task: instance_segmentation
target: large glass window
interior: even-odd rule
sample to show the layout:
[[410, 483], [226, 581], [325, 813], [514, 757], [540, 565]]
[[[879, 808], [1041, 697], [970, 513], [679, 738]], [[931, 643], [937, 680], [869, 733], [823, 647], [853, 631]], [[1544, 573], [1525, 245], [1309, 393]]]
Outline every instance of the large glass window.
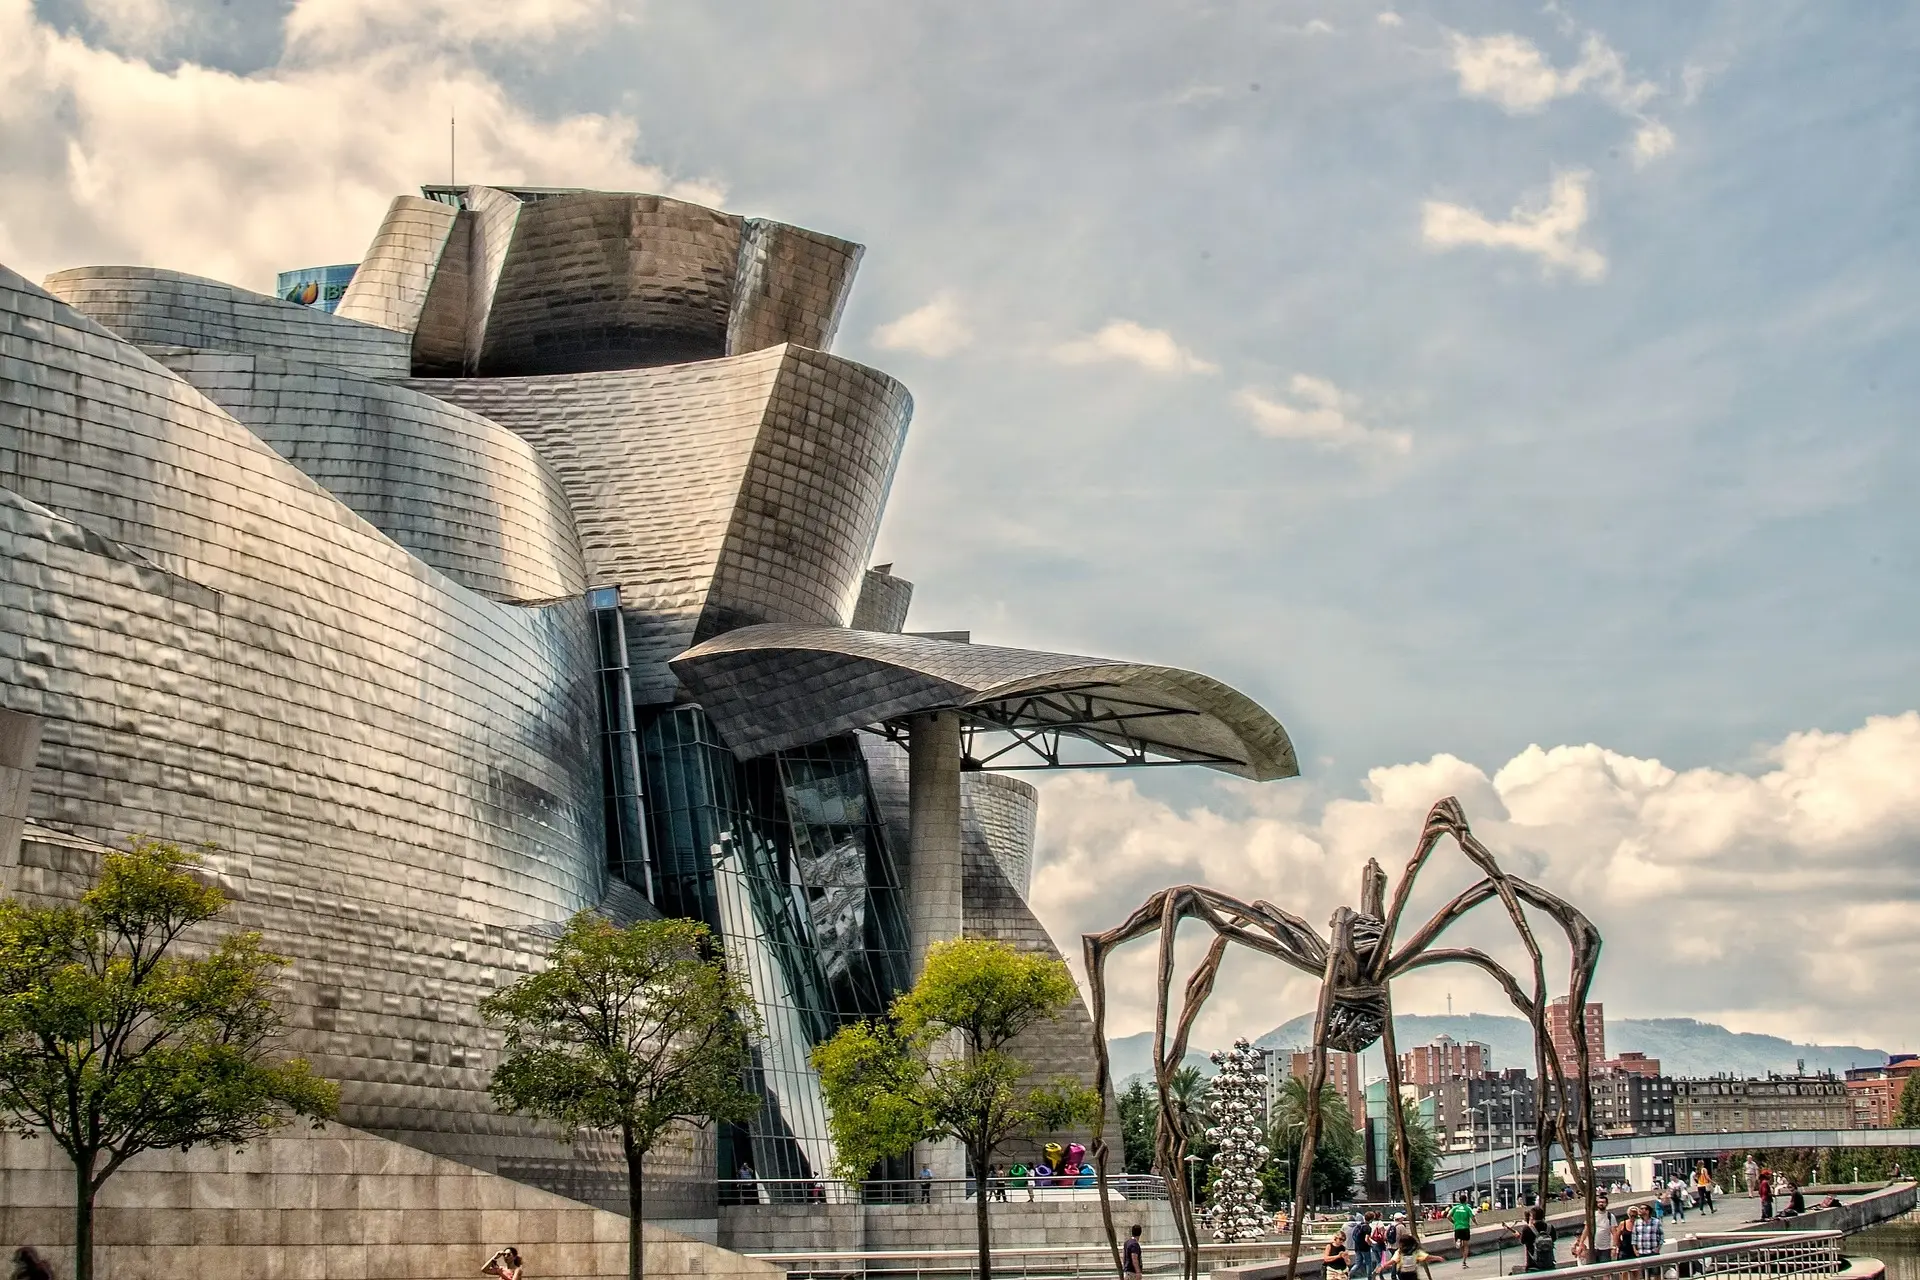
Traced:
[[736, 1178], [747, 1165], [758, 1179], [814, 1179], [826, 1176], [831, 1160], [824, 1105], [809, 1060], [811, 1050], [846, 1021], [881, 1013], [909, 979], [902, 889], [870, 793], [863, 757], [851, 734], [744, 764], [734, 759], [699, 708], [682, 705], [648, 715], [641, 736], [658, 904], [663, 911], [701, 919], [714, 929], [752, 990], [766, 1032], [756, 1047], [754, 1085], [764, 1102], [755, 1122], [721, 1132], [720, 1176]]

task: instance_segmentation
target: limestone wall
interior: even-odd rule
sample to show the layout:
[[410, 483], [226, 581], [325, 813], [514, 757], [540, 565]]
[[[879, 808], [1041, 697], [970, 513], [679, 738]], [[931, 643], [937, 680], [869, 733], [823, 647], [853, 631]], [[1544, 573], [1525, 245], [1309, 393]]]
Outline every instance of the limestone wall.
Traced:
[[[213, 1280], [372, 1280], [377, 1277], [435, 1280], [472, 1280], [495, 1249], [513, 1244], [525, 1256], [527, 1280], [567, 1280], [626, 1276], [627, 1219], [348, 1127], [292, 1128], [240, 1151], [163, 1152], [138, 1156], [107, 1183], [95, 1214], [97, 1280], [138, 1280], [166, 1276]], [[49, 1142], [0, 1135], [0, 1242], [35, 1247], [62, 1278], [72, 1276], [72, 1172], [64, 1154]], [[726, 1280], [784, 1280], [785, 1270], [649, 1224], [646, 1230], [646, 1273], [655, 1280], [697, 1276]]]

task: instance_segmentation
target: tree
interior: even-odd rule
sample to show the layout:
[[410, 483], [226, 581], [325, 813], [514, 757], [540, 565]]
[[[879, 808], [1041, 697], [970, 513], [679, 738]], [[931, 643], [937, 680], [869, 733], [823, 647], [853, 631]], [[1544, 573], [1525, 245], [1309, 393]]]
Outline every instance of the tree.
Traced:
[[[1323, 1086], [1318, 1101], [1320, 1132], [1313, 1163], [1312, 1193], [1315, 1204], [1330, 1204], [1346, 1199], [1351, 1191], [1352, 1167], [1359, 1152], [1359, 1139], [1347, 1104], [1335, 1087]], [[1276, 1154], [1269, 1180], [1273, 1188], [1269, 1196], [1276, 1205], [1289, 1202], [1293, 1197], [1292, 1172], [1296, 1168], [1310, 1107], [1307, 1081], [1294, 1076], [1284, 1083], [1276, 1098], [1269, 1142]]]
[[1092, 1119], [1098, 1106], [1096, 1094], [1070, 1080], [1026, 1087], [1030, 1067], [1005, 1049], [1019, 1033], [1056, 1017], [1078, 995], [1066, 966], [1056, 958], [1022, 953], [997, 940], [963, 938], [933, 945], [915, 987], [894, 1001], [888, 1022], [851, 1024], [815, 1050], [840, 1177], [857, 1182], [882, 1158], [905, 1154], [915, 1142], [951, 1138], [964, 1146], [974, 1177], [979, 1280], [991, 1280], [990, 1234], [985, 1175], [997, 1149], [1011, 1137], [1048, 1132]]
[[1122, 1129], [1124, 1171], [1129, 1174], [1148, 1174], [1154, 1171], [1157, 1104], [1152, 1093], [1142, 1079], [1135, 1079], [1117, 1100]]
[[1262, 1237], [1269, 1223], [1263, 1209], [1263, 1190], [1260, 1172], [1271, 1153], [1260, 1121], [1265, 1083], [1258, 1052], [1242, 1037], [1229, 1051], [1217, 1052], [1211, 1058], [1219, 1068], [1208, 1091], [1208, 1137], [1216, 1147], [1208, 1190], [1208, 1220], [1216, 1240], [1229, 1243]]
[[[1438, 1142], [1434, 1134], [1420, 1114], [1418, 1103], [1403, 1097], [1402, 1106], [1407, 1146], [1407, 1167], [1412, 1186], [1411, 1192], [1403, 1190], [1403, 1194], [1412, 1195], [1431, 1182], [1437, 1169], [1440, 1155]], [[1389, 1151], [1389, 1170], [1396, 1173], [1398, 1167]]]
[[1893, 1125], [1902, 1128], [1913, 1128], [1920, 1127], [1920, 1070], [1908, 1075], [1899, 1097], [1893, 1119]]
[[89, 1280], [93, 1272], [93, 1211], [100, 1188], [135, 1154], [158, 1149], [242, 1145], [302, 1115], [318, 1124], [336, 1111], [337, 1086], [314, 1076], [302, 1059], [276, 1060], [269, 1053], [284, 1022], [273, 1001], [275, 977], [287, 961], [264, 950], [258, 933], [242, 932], [182, 944], [190, 930], [216, 917], [226, 904], [224, 893], [192, 875], [202, 856], [142, 837], [128, 851], [107, 853], [98, 881], [74, 905], [30, 906], [15, 900], [0, 901], [0, 1126], [31, 1138], [44, 1131], [72, 1159], [75, 1181], [75, 1276]]
[[638, 1280], [643, 1271], [643, 1168], [646, 1155], [674, 1123], [745, 1122], [757, 1112], [760, 1100], [745, 1086], [751, 1062], [748, 1037], [758, 1028], [753, 1002], [742, 980], [715, 957], [712, 938], [705, 924], [685, 919], [645, 920], [624, 928], [582, 911], [564, 929], [547, 968], [489, 996], [481, 1005], [483, 1016], [505, 1034], [504, 1057], [493, 1073], [491, 1094], [504, 1110], [557, 1121], [569, 1135], [585, 1128], [619, 1133], [629, 1179], [629, 1277]]

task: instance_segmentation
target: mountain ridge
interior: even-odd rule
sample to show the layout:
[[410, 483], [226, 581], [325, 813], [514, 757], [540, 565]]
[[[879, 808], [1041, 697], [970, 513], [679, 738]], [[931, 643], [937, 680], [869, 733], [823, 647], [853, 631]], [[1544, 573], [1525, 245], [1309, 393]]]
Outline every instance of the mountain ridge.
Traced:
[[[1697, 1077], [1728, 1073], [1741, 1078], [1793, 1073], [1802, 1061], [1809, 1072], [1843, 1072], [1850, 1067], [1883, 1065], [1887, 1051], [1852, 1045], [1796, 1044], [1781, 1037], [1731, 1030], [1719, 1024], [1688, 1018], [1608, 1019], [1604, 1044], [1608, 1057], [1639, 1051], [1659, 1060], [1666, 1075]], [[1518, 1066], [1533, 1070], [1531, 1027], [1520, 1017], [1472, 1013], [1455, 1015], [1408, 1014], [1395, 1016], [1395, 1040], [1403, 1050], [1443, 1035], [1489, 1044], [1496, 1069]], [[1151, 1032], [1109, 1040], [1112, 1077], [1123, 1087], [1133, 1077], [1151, 1074]], [[1255, 1039], [1257, 1047], [1270, 1048], [1304, 1045], [1310, 1038], [1312, 1015], [1301, 1015]], [[1384, 1062], [1377, 1044], [1363, 1055], [1363, 1071], [1369, 1080], [1384, 1075]], [[1185, 1061], [1210, 1076], [1213, 1070], [1206, 1048], [1193, 1046]]]

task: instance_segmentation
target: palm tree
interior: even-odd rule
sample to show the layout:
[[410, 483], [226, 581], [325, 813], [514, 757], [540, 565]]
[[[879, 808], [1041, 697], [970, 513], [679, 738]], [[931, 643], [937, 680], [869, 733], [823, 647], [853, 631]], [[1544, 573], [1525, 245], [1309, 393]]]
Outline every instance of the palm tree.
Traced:
[[[1311, 1110], [1310, 1091], [1307, 1081], [1294, 1076], [1285, 1082], [1276, 1100], [1271, 1125], [1273, 1134], [1281, 1140], [1273, 1145], [1291, 1147], [1297, 1145], [1297, 1139], [1287, 1138], [1288, 1133], [1304, 1130]], [[1354, 1129], [1351, 1113], [1346, 1101], [1334, 1086], [1326, 1085], [1321, 1089], [1318, 1108], [1321, 1145], [1333, 1147], [1344, 1155], [1351, 1154]]]
[[1184, 1132], [1193, 1134], [1204, 1118], [1207, 1083], [1197, 1066], [1187, 1065], [1175, 1070], [1170, 1079], [1170, 1096]]
[[[1350, 1167], [1359, 1152], [1357, 1135], [1347, 1103], [1336, 1088], [1330, 1085], [1322, 1087], [1318, 1101], [1320, 1135], [1316, 1146], [1312, 1195], [1316, 1202], [1343, 1197], [1350, 1178]], [[1284, 1163], [1287, 1179], [1286, 1197], [1291, 1198], [1291, 1188], [1312, 1103], [1307, 1081], [1292, 1077], [1285, 1082], [1276, 1099], [1270, 1124], [1269, 1144]]]

